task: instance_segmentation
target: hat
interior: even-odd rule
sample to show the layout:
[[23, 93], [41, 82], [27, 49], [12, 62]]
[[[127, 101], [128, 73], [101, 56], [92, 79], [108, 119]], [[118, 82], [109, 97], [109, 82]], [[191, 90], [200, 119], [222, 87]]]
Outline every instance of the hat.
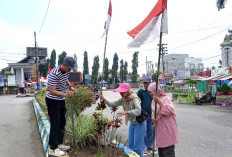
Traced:
[[145, 77], [142, 79], [143, 83], [150, 83], [151, 82], [151, 78], [149, 77]]
[[74, 57], [70, 57], [68, 56], [64, 58], [64, 63], [68, 65], [71, 70], [74, 70], [76, 61], [72, 58]]
[[121, 84], [118, 88], [113, 91], [115, 92], [123, 93], [129, 91], [130, 91], [130, 85], [128, 83], [125, 83]]

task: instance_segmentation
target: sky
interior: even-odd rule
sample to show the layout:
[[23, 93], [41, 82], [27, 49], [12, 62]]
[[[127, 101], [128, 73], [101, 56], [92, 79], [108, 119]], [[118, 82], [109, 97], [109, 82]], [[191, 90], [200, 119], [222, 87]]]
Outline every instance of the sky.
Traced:
[[[37, 42], [40, 47], [47, 47], [49, 58], [52, 50], [56, 50], [57, 56], [64, 51], [70, 56], [77, 55], [78, 70], [82, 72], [83, 62], [83, 56], [85, 49], [88, 53], [89, 70], [92, 70], [93, 59], [97, 54], [100, 59], [100, 73], [102, 68], [105, 39], [100, 38], [104, 30], [104, 23], [107, 19], [107, 15], [109, 0], [51, 0], [47, 15], [44, 24], [42, 25], [49, 2], [49, 0], [22, 0], [18, 1], [12, 0], [0, 0], [0, 69], [7, 67], [9, 63], [14, 63], [22, 59], [26, 56], [26, 47], [30, 47], [34, 46], [34, 30], [37, 35]], [[232, 27], [232, 0], [227, 1], [225, 9], [218, 11], [215, 0], [168, 0], [168, 27], [169, 33], [163, 36], [163, 43], [168, 43], [168, 54], [189, 54], [190, 57], [197, 57], [202, 58], [205, 67], [217, 66], [219, 61], [221, 52], [220, 45], [223, 41], [226, 34], [228, 34], [228, 29]], [[149, 13], [158, 0], [111, 0], [112, 4], [112, 17], [107, 40], [106, 56], [109, 60], [109, 68], [112, 68], [113, 56], [117, 52], [120, 62], [121, 58], [129, 64], [128, 70], [132, 72], [131, 65], [132, 56], [135, 51], [139, 51], [139, 63], [138, 72], [140, 75], [146, 72], [146, 56], [149, 61], [158, 62], [158, 39], [139, 48], [127, 48], [128, 43], [133, 39], [126, 33], [139, 24]]]

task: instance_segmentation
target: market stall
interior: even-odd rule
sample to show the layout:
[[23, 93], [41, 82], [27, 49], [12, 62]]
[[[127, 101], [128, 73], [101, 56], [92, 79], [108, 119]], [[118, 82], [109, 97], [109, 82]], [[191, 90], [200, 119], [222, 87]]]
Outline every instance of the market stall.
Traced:
[[217, 89], [216, 100], [216, 104], [222, 106], [232, 106], [232, 86], [231, 82], [232, 78], [232, 74], [226, 74], [228, 75], [224, 75], [216, 78], [217, 80], [216, 79]]

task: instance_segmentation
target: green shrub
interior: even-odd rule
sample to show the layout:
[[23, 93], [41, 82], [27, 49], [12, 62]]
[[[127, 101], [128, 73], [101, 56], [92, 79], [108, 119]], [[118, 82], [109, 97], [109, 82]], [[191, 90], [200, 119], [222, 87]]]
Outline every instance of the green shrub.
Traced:
[[46, 97], [46, 88], [44, 88], [41, 90], [42, 91], [38, 93], [35, 97], [37, 101], [40, 105], [40, 106], [44, 112], [45, 113], [47, 113], [47, 108], [45, 99]]
[[[93, 105], [94, 99], [92, 93], [93, 92], [86, 87], [80, 87], [78, 88], [77, 88], [75, 96], [72, 99], [72, 101], [74, 106], [75, 112], [79, 114], [86, 109], [86, 108], [91, 107], [92, 103]], [[70, 108], [71, 109], [70, 105], [67, 104], [70, 104], [70, 98], [66, 98], [66, 102], [67, 112], [69, 113], [71, 112]]]
[[[84, 115], [80, 114], [78, 117], [74, 116], [74, 131], [75, 137], [74, 137], [77, 148], [80, 149], [86, 147], [86, 146], [91, 144], [94, 140], [94, 135], [93, 135], [95, 131], [94, 119], [92, 116]], [[73, 136], [72, 133], [72, 122], [71, 117], [68, 117], [67, 122], [66, 136], [69, 141], [72, 141]]]
[[225, 83], [223, 83], [221, 87], [222, 88], [222, 92], [230, 92], [231, 90], [231, 88]]

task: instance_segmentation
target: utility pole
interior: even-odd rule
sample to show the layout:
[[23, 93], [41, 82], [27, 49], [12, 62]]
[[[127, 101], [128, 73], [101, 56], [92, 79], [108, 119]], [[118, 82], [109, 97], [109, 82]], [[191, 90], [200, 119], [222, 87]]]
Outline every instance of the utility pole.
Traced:
[[[161, 50], [162, 60], [162, 64], [163, 72], [162, 70], [163, 74], [165, 69], [164, 62], [164, 55], [169, 53], [167, 53], [168, 49], [167, 51], [167, 45], [169, 44], [162, 43], [161, 46]], [[159, 47], [159, 44], [158, 45]]]
[[229, 61], [228, 52], [229, 48], [226, 48], [227, 52], [227, 67], [229, 67]]
[[[161, 49], [162, 63], [162, 67], [163, 71], [162, 69], [163, 75], [162, 73], [163, 77], [164, 80], [164, 75], [165, 77], [164, 72], [165, 69], [164, 64], [164, 55], [169, 53], [167, 53], [168, 49], [167, 51], [167, 45], [169, 44], [162, 43], [161, 45]], [[158, 46], [160, 46], [159, 43]]]
[[146, 57], [146, 74], [148, 77], [148, 72], [147, 59], [147, 55]]
[[36, 37], [36, 33], [34, 30], [35, 47], [36, 59], [36, 75], [37, 81], [36, 79], [37, 83], [37, 92], [39, 88], [38, 89], [39, 83], [39, 62], [38, 55], [37, 46]]

